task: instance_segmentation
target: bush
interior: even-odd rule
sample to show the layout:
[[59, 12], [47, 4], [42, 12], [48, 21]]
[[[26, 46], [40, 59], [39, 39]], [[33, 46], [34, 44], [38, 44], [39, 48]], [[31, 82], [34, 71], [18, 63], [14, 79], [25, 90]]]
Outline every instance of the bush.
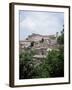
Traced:
[[22, 79], [27, 79], [32, 78], [33, 74], [35, 71], [34, 70], [34, 66], [32, 61], [33, 57], [32, 59], [33, 56], [31, 52], [27, 52], [20, 54], [19, 67], [19, 78]]
[[64, 59], [63, 55], [60, 51], [52, 50], [51, 52], [50, 50], [48, 54], [45, 62], [47, 66], [48, 70], [50, 74], [50, 77], [63, 77], [64, 75]]

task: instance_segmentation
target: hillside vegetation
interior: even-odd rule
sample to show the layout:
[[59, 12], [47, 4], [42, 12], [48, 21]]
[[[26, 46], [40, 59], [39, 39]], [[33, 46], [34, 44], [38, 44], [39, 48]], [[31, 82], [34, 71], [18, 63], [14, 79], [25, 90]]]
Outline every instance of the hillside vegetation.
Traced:
[[[31, 49], [30, 52], [27, 52], [27, 51], [23, 53], [20, 54], [19, 59], [20, 59], [19, 62], [19, 78], [21, 79], [25, 79], [40, 78], [44, 78], [59, 77], [63, 77], [64, 75], [64, 28], [61, 32], [61, 35], [57, 38], [57, 42], [59, 46], [58, 49], [59, 50], [56, 50], [48, 51], [48, 54], [44, 60], [43, 59], [44, 62], [39, 64], [39, 65], [35, 67], [34, 62], [33, 64], [33, 59], [34, 53]], [[33, 43], [30, 44], [33, 46]], [[44, 40], [40, 41], [43, 42], [43, 41]]]

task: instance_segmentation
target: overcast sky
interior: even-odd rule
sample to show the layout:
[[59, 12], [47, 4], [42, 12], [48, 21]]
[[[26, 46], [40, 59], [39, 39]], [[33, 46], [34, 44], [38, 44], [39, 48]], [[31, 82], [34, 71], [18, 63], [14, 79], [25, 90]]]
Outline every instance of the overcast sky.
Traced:
[[19, 23], [20, 29], [20, 40], [23, 40], [27, 37], [29, 36], [27, 35], [31, 35], [33, 33], [44, 35], [52, 35], [57, 33], [55, 32], [60, 32], [62, 30], [64, 23], [64, 13], [60, 12], [61, 13], [55, 12], [46, 12], [32, 11], [19, 11], [20, 19]]

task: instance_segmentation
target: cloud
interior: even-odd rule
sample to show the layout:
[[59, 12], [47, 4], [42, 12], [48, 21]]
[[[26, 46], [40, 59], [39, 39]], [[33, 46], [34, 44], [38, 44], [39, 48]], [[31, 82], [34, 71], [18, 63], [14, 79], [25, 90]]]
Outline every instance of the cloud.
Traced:
[[27, 18], [21, 22], [20, 25], [21, 28], [26, 28], [30, 30], [33, 30], [35, 26], [35, 23], [29, 18]]
[[39, 12], [35, 11], [37, 12], [31, 11], [24, 11], [20, 12], [20, 38], [23, 39], [23, 35], [22, 35], [23, 33], [26, 38], [29, 34], [35, 33], [42, 34], [42, 35], [55, 34], [56, 32], [60, 32], [62, 30], [62, 26], [64, 23], [64, 14], [63, 13], [59, 13], [47, 12]]

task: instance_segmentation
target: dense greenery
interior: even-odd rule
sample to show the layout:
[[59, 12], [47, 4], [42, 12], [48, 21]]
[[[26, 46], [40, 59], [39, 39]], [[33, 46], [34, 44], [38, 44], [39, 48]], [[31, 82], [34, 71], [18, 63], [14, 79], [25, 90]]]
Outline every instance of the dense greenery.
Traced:
[[57, 51], [55, 50], [51, 50], [53, 51], [49, 51], [47, 56], [45, 60], [46, 61], [41, 64], [35, 69], [38, 75], [38, 78], [42, 78], [51, 77], [63, 77], [64, 75], [64, 55], [62, 51], [61, 50]]
[[[34, 51], [30, 50], [31, 51], [25, 51], [25, 53], [20, 54], [20, 61], [19, 65], [20, 63], [19, 73], [20, 71], [19, 75], [20, 73], [19, 78], [22, 79], [27, 79], [36, 78], [40, 78], [55, 77], [63, 77], [64, 75], [64, 29], [63, 29], [60, 36], [58, 37], [57, 42], [59, 44], [59, 48], [58, 46], [57, 51], [56, 49], [48, 52], [48, 55], [47, 55], [45, 60], [43, 60], [43, 63], [39, 64], [36, 68], [33, 62], [33, 59]], [[34, 42], [33, 43], [32, 41], [31, 46], [33, 46]], [[42, 41], [43, 43], [43, 40]]]
[[20, 67], [19, 70], [20, 68], [19, 73], [20, 71], [19, 75], [20, 73], [19, 78], [22, 79], [28, 79], [33, 77], [33, 74], [35, 74], [33, 61], [32, 62], [34, 53], [33, 51], [28, 52], [27, 50], [25, 53], [20, 54], [20, 60], [19, 65], [20, 63]]
[[57, 42], [61, 45], [65, 44], [64, 43], [64, 27], [62, 31], [61, 30], [61, 35], [58, 37]]

